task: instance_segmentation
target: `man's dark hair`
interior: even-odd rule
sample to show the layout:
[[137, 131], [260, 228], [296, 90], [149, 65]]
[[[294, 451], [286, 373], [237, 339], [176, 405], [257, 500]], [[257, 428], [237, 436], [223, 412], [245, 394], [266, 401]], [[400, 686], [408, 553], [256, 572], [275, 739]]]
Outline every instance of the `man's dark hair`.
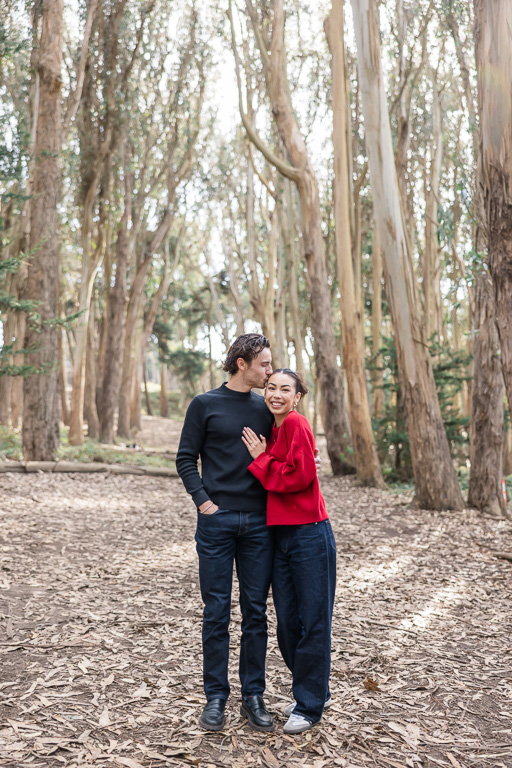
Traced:
[[237, 359], [241, 358], [246, 362], [250, 364], [253, 359], [265, 348], [270, 348], [270, 343], [267, 337], [261, 334], [255, 333], [249, 333], [238, 336], [230, 347], [223, 365], [223, 370], [232, 375], [236, 374], [238, 371]]
[[295, 382], [295, 391], [303, 396], [308, 393], [308, 388], [304, 378], [301, 373], [292, 370], [288, 368], [281, 368], [273, 371], [273, 372], [269, 378], [269, 382], [272, 375], [280, 373], [285, 374], [291, 377]]

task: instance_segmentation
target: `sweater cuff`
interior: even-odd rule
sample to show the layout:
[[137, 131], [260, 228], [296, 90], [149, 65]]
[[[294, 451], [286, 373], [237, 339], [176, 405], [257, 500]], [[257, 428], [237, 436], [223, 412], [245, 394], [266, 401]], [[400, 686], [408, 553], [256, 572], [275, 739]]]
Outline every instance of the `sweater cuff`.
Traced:
[[248, 468], [254, 476], [261, 475], [262, 472], [267, 472], [271, 461], [271, 457], [265, 453], [261, 453], [257, 458], [252, 461]]
[[210, 496], [209, 496], [204, 488], [202, 488], [192, 494], [192, 498], [197, 508], [198, 507], [208, 500], [210, 500]]

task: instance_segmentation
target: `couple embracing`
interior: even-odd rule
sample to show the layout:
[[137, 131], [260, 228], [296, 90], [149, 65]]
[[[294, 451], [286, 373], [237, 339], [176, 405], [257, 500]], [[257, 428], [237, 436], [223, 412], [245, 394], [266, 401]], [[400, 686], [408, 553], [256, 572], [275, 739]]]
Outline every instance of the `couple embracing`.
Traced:
[[[277, 637], [281, 654], [292, 675], [293, 700], [283, 711], [289, 716], [283, 731], [289, 734], [302, 733], [320, 720], [324, 708], [330, 704], [329, 680], [331, 647], [331, 625], [335, 586], [335, 542], [318, 481], [314, 440], [308, 421], [293, 409], [307, 390], [300, 375], [288, 369], [272, 370], [269, 340], [261, 334], [244, 334], [233, 341], [223, 365], [231, 380], [216, 389], [194, 398], [187, 411], [176, 462], [180, 477], [198, 509], [195, 541], [199, 560], [199, 576], [203, 606], [203, 681], [207, 701], [198, 722], [206, 730], [221, 730], [225, 723], [225, 707], [230, 691], [228, 679], [229, 635], [233, 562], [238, 576], [242, 620], [239, 670], [242, 696], [241, 713], [256, 731], [274, 731], [274, 722], [264, 703], [267, 626], [266, 606], [270, 583], [277, 617]], [[265, 388], [265, 398], [253, 392], [252, 388]], [[201, 476], [198, 470], [198, 457], [201, 461]]]

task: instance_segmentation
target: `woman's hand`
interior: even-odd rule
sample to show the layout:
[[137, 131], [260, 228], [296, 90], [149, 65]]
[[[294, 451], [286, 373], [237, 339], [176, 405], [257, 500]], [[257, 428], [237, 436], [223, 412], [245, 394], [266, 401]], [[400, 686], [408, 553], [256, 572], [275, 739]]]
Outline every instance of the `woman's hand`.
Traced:
[[260, 455], [266, 451], [266, 439], [262, 436], [258, 437], [251, 428], [247, 427], [243, 429], [242, 440], [247, 448], [252, 458], [255, 459]]

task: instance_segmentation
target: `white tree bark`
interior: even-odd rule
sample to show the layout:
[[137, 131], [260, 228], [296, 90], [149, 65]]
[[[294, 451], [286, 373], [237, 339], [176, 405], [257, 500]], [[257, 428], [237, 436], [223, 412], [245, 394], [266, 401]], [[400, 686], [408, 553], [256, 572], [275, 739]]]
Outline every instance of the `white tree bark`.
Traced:
[[417, 296], [415, 278], [411, 268], [405, 233], [403, 209], [397, 178], [383, 74], [381, 69], [378, 13], [376, 0], [352, 0], [358, 55], [358, 66], [375, 218], [382, 247], [387, 293], [394, 326], [401, 389], [404, 400], [418, 506], [429, 509], [459, 509], [463, 507], [462, 495], [451, 459], [423, 331], [417, 315]]

